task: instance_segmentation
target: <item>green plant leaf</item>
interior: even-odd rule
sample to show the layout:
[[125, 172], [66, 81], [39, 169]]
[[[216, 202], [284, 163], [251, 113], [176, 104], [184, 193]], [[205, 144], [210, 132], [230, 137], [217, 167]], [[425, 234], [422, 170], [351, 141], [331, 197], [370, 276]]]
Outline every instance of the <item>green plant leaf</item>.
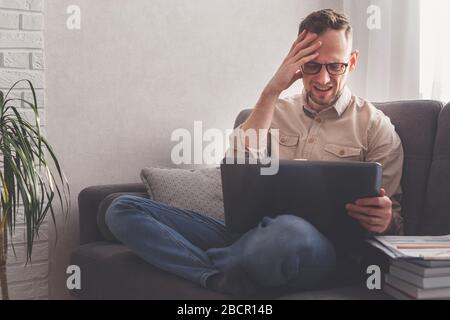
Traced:
[[[35, 90], [30, 80], [21, 80], [13, 84], [4, 97], [0, 91], [0, 152], [3, 156], [3, 171], [0, 175], [3, 191], [1, 195], [1, 210], [0, 221], [6, 228], [7, 224], [11, 236], [15, 228], [19, 203], [23, 203], [24, 219], [26, 230], [27, 264], [31, 256], [35, 237], [38, 235], [39, 229], [49, 213], [56, 228], [56, 218], [53, 206], [54, 199], [58, 197], [64, 217], [68, 215], [70, 204], [70, 189], [66, 178], [61, 168], [58, 160], [50, 144], [41, 133], [39, 115]], [[27, 82], [30, 87], [33, 98], [31, 102], [23, 99], [9, 99], [8, 95], [15, 86], [22, 81]], [[34, 124], [28, 122], [14, 105], [16, 103], [22, 103], [34, 111]], [[55, 173], [50, 169], [50, 165], [56, 169]]]

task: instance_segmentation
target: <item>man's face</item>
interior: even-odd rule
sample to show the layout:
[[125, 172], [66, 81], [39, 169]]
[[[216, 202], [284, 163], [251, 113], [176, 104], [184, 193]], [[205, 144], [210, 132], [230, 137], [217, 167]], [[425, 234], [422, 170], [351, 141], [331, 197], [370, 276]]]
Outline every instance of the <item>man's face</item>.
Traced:
[[340, 75], [333, 75], [328, 72], [324, 65], [318, 74], [313, 75], [303, 74], [303, 82], [306, 92], [311, 100], [320, 106], [325, 107], [333, 105], [341, 95], [346, 83], [348, 72], [355, 69], [358, 51], [351, 52], [352, 45], [351, 40], [346, 38], [345, 34], [345, 30], [338, 30], [328, 29], [316, 39], [322, 42], [322, 46], [318, 50], [319, 56], [313, 62], [322, 64], [335, 63], [347, 63], [349, 64], [344, 74]]

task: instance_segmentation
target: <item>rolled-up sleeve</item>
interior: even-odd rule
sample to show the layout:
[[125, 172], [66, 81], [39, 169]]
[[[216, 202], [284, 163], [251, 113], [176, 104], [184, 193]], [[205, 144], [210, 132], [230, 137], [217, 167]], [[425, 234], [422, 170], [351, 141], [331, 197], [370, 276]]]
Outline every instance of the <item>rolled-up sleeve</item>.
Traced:
[[392, 210], [394, 222], [394, 229], [389, 233], [400, 235], [404, 234], [403, 219], [401, 213], [401, 198], [402, 194], [401, 187], [401, 182], [403, 163], [403, 149], [400, 137], [396, 133], [395, 128], [388, 117], [378, 110], [371, 121], [371, 125], [368, 131], [368, 149], [365, 160], [371, 162], [377, 162], [381, 164], [383, 168], [382, 182], [382, 186], [386, 191], [386, 195], [392, 200]]

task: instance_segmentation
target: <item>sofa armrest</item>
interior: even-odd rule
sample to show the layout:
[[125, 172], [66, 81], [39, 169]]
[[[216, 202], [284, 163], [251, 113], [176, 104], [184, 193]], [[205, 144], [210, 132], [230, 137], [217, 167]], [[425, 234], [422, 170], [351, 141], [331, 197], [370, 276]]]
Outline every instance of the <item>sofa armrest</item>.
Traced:
[[97, 215], [100, 203], [107, 197], [112, 194], [117, 193], [130, 194], [148, 197], [146, 186], [142, 183], [132, 183], [128, 184], [120, 184], [104, 185], [90, 186], [84, 189], [80, 192], [78, 197], [79, 219], [80, 241], [80, 245], [92, 242], [105, 240], [98, 227], [97, 220]]

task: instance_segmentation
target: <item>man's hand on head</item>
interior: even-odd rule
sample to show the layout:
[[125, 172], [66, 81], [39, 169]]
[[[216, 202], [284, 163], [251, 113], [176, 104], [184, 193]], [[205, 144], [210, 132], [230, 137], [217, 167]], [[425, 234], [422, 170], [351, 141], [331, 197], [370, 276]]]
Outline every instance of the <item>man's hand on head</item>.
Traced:
[[273, 77], [265, 87], [265, 91], [272, 93], [279, 94], [290, 87], [294, 82], [302, 78], [301, 66], [317, 58], [319, 54], [317, 50], [321, 47], [322, 43], [317, 40], [317, 34], [307, 32], [307, 30], [304, 30], [293, 43], [288, 54]]
[[347, 204], [346, 208], [350, 216], [358, 221], [364, 228], [373, 233], [382, 234], [387, 233], [392, 229], [393, 225], [392, 200], [386, 195], [385, 189], [381, 188], [379, 197], [358, 199], [354, 204]]

